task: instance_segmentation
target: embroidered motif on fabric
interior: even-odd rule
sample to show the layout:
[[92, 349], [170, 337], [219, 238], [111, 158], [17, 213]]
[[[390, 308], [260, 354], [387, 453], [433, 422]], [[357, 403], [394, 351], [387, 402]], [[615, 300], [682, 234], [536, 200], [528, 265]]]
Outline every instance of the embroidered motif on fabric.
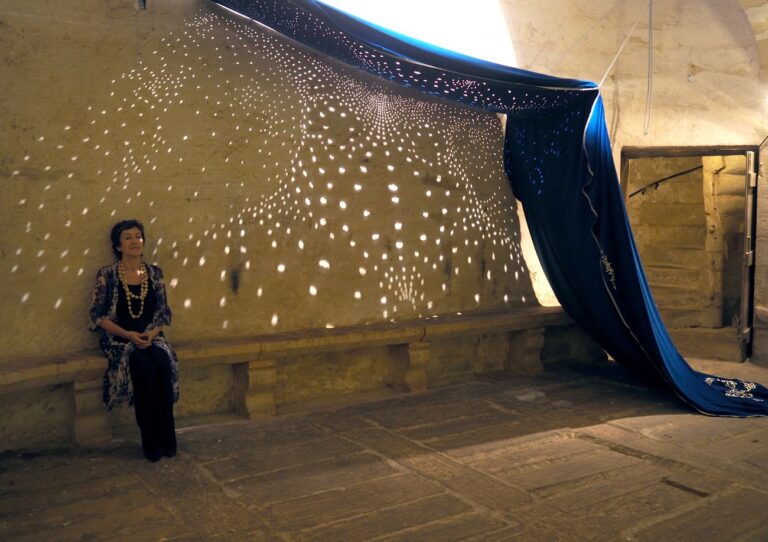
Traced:
[[[764, 401], [761, 399], [755, 398], [751, 392], [757, 388], [757, 384], [750, 382], [743, 382], [731, 380], [727, 380], [713, 377], [708, 377], [704, 380], [706, 384], [711, 386], [714, 382], [718, 382], [724, 385], [725, 388], [724, 395], [728, 397], [747, 399], [751, 399], [760, 402]], [[743, 384], [743, 389], [739, 389], [739, 384]]]
[[617, 290], [616, 278], [614, 269], [608, 258], [606, 254], [602, 254], [601, 261], [605, 269], [605, 270], [609, 277], [609, 279], [614, 290]]

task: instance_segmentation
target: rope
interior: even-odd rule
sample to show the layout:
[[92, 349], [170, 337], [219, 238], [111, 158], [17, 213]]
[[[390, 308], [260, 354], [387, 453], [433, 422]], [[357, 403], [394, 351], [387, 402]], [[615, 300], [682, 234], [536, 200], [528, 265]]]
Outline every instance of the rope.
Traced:
[[644, 126], [644, 135], [648, 136], [650, 122], [652, 85], [653, 77], [653, 0], [649, 0], [649, 11], [648, 15], [649, 19], [648, 24], [648, 64], [647, 87], [646, 106]]
[[643, 194], [652, 187], [656, 189], [662, 183], [687, 174], [700, 169], [704, 169], [702, 165], [700, 165], [695, 167], [676, 173], [653, 182], [648, 184], [637, 190], [629, 194], [628, 198], [633, 197], [638, 194]]
[[621, 46], [608, 67], [598, 85], [598, 88], [602, 87], [602, 86], [611, 70], [621, 54], [629, 39], [633, 33], [640, 19], [642, 12], [640, 12], [633, 25], [629, 32], [627, 34]]

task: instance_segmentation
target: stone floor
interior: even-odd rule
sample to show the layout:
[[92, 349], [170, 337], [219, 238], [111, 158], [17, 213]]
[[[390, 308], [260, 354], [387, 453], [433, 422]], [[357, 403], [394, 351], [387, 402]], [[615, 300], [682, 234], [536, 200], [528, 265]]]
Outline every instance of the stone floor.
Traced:
[[[135, 443], [123, 443], [108, 451], [0, 455], [0, 540], [19, 541], [121, 540], [332, 541], [374, 540], [391, 541], [616, 540], [679, 541], [768, 540], [768, 418], [715, 418], [693, 413], [664, 393], [643, 388], [614, 365], [554, 368], [537, 377], [499, 376], [448, 387], [417, 395], [406, 395], [253, 422], [231, 422], [181, 429], [179, 457], [152, 465], [141, 458]], [[768, 382], [768, 370], [744, 364], [702, 362], [697, 365], [706, 370]]]

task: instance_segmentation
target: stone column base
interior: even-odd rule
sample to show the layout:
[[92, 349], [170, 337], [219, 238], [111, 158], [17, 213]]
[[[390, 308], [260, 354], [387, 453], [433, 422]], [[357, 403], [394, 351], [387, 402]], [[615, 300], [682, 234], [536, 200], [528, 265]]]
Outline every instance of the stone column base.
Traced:
[[107, 444], [113, 440], [107, 412], [104, 408], [102, 400], [102, 380], [93, 380], [91, 381], [76, 381], [73, 385], [75, 404], [75, 413], [73, 427], [74, 439], [77, 446], [82, 448], [99, 447]]
[[249, 418], [267, 415], [274, 415], [276, 411], [274, 390], [276, 382], [276, 360], [261, 360], [232, 365], [236, 384], [234, 402], [235, 410], [240, 414]]
[[513, 332], [509, 333], [509, 358], [508, 371], [513, 374], [520, 375], [533, 375], [541, 373], [543, 369], [541, 354], [544, 343], [544, 336], [545, 328], [541, 327]]
[[408, 359], [409, 363], [405, 376], [405, 384], [408, 391], [414, 392], [425, 391], [428, 387], [428, 379], [427, 370], [430, 354], [429, 350], [430, 342], [418, 342], [416, 343], [409, 343], [407, 347]]

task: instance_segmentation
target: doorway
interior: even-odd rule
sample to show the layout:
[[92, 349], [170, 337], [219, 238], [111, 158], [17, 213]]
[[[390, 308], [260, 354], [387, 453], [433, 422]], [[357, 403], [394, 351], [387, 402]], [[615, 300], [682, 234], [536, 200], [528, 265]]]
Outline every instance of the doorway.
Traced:
[[754, 274], [754, 199], [757, 147], [736, 148], [625, 148], [622, 152], [621, 182], [630, 222], [649, 285], [664, 322], [678, 350], [686, 357], [743, 361], [751, 354], [752, 305]]

